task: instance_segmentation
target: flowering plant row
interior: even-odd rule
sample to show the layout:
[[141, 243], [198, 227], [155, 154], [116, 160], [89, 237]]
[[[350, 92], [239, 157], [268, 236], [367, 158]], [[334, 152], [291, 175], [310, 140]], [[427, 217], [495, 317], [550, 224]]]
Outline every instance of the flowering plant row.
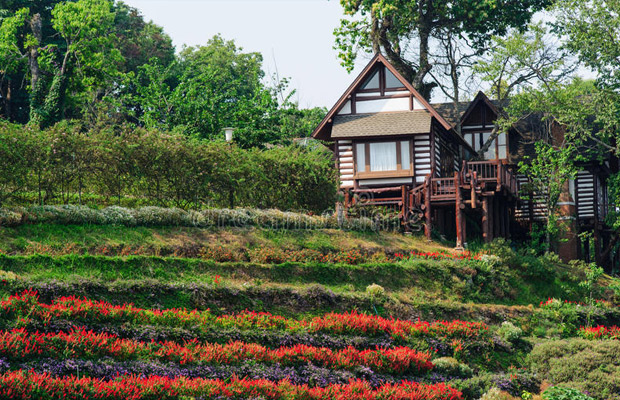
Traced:
[[591, 340], [598, 339], [613, 339], [620, 340], [620, 327], [616, 326], [608, 326], [610, 327], [600, 325], [595, 327], [581, 327], [578, 332], [579, 336], [585, 339]]
[[323, 388], [310, 388], [306, 385], [296, 386], [287, 381], [273, 382], [262, 380], [233, 379], [229, 381], [196, 378], [192, 379], [156, 377], [141, 378], [134, 376], [125, 376], [111, 381], [107, 381], [85, 377], [79, 378], [73, 376], [58, 378], [45, 374], [28, 373], [23, 371], [16, 371], [0, 375], [0, 398], [23, 399], [41, 398], [54, 399], [110, 399], [136, 400], [145, 399], [177, 399], [182, 396], [188, 396], [207, 399], [216, 398], [252, 398], [300, 400], [458, 400], [463, 398], [459, 391], [444, 384], [425, 385], [412, 382], [403, 382], [399, 384], [389, 384], [373, 389], [366, 381], [352, 381], [347, 384], [330, 385]]
[[[587, 307], [588, 304], [581, 302], [572, 301], [566, 300], [562, 300], [553, 298], [549, 298], [546, 300], [539, 303], [540, 308], [547, 308], [576, 307]], [[595, 307], [606, 308], [611, 308], [615, 307], [614, 304], [609, 301], [601, 299], [597, 299], [593, 304]]]
[[408, 253], [396, 253], [394, 256], [396, 260], [400, 260], [416, 258], [420, 258], [438, 260], [450, 259], [457, 260], [478, 260], [482, 256], [478, 254], [474, 255], [470, 252], [451, 253], [439, 252], [414, 252], [416, 251]]
[[[362, 379], [370, 384], [374, 389], [388, 383], [397, 383], [404, 380], [413, 381], [419, 381], [420, 377], [409, 375], [393, 375], [378, 373], [366, 368], [361, 368], [357, 371], [353, 371], [330, 369], [308, 364], [293, 366], [273, 365], [249, 361], [234, 365], [198, 364], [181, 365], [177, 363], [152, 360], [135, 360], [117, 361], [105, 357], [93, 360], [81, 359], [70, 359], [60, 360], [48, 358], [41, 358], [34, 360], [10, 362], [0, 359], [0, 374], [10, 370], [22, 370], [40, 373], [49, 373], [53, 376], [63, 376], [78, 375], [109, 380], [113, 380], [125, 375], [135, 375], [143, 377], [152, 376], [219, 379], [228, 380], [234, 376], [241, 378], [264, 379], [274, 382], [278, 382], [285, 379], [296, 385], [304, 385], [324, 387], [331, 384], [345, 384], [354, 379]], [[428, 383], [444, 382], [448, 378], [439, 372], [434, 372], [424, 377], [424, 381]]]
[[39, 303], [36, 292], [26, 291], [20, 295], [12, 296], [7, 300], [0, 302], [0, 317], [7, 319], [25, 316], [48, 321], [54, 318], [78, 319], [93, 322], [128, 322], [158, 325], [191, 327], [196, 326], [203, 328], [212, 327], [246, 329], [264, 329], [294, 331], [303, 331], [338, 334], [356, 334], [371, 336], [386, 334], [396, 339], [406, 340], [418, 337], [427, 337], [449, 339], [465, 339], [485, 337], [488, 333], [488, 327], [485, 323], [460, 321], [414, 322], [366, 315], [354, 311], [349, 313], [330, 313], [308, 320], [296, 320], [261, 312], [247, 312], [231, 315], [216, 316], [208, 311], [189, 311], [182, 309], [154, 310], [137, 308], [129, 304], [117, 306], [105, 302], [82, 299], [75, 297], [62, 297], [50, 304]]
[[363, 365], [379, 372], [403, 374], [404, 373], [424, 373], [432, 369], [431, 355], [405, 347], [397, 347], [392, 349], [358, 350], [351, 347], [336, 352], [327, 348], [302, 345], [272, 349], [256, 344], [233, 342], [225, 345], [217, 344], [202, 344], [195, 340], [182, 344], [167, 341], [146, 343], [128, 339], [121, 339], [113, 335], [82, 330], [65, 333], [29, 333], [24, 329], [16, 329], [11, 331], [0, 331], [0, 354], [11, 359], [20, 359], [45, 357], [84, 358], [111, 357], [117, 360], [148, 359], [177, 362], [182, 365], [196, 363], [237, 364], [246, 360], [253, 360], [270, 364], [297, 365], [310, 363], [328, 368], [352, 370]]

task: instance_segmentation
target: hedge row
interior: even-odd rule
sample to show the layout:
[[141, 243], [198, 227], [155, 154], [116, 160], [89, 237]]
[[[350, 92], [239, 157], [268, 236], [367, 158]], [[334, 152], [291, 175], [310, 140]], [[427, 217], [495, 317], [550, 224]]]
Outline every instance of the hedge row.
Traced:
[[121, 127], [112, 131], [81, 132], [78, 128], [62, 124], [43, 131], [30, 126], [26, 127], [0, 122], [0, 205], [53, 204], [85, 204], [138, 206], [142, 205], [173, 206], [186, 209], [212, 207], [248, 207], [322, 211], [333, 207], [336, 201], [337, 179], [331, 152], [321, 146], [309, 147], [294, 146], [247, 150], [225, 143], [194, 140], [181, 135]]
[[338, 218], [336, 214], [312, 215], [302, 213], [286, 212], [273, 209], [264, 210], [243, 208], [229, 209], [208, 209], [199, 211], [149, 206], [134, 209], [112, 206], [101, 209], [96, 209], [84, 206], [68, 205], [58, 206], [49, 205], [25, 207], [0, 208], [0, 226], [18, 226], [24, 224], [80, 224], [142, 226], [228, 227], [245, 227], [252, 226], [273, 229], [340, 229], [361, 231], [394, 230], [399, 228], [400, 222], [397, 217], [376, 215], [375, 218], [362, 217], [354, 218]]

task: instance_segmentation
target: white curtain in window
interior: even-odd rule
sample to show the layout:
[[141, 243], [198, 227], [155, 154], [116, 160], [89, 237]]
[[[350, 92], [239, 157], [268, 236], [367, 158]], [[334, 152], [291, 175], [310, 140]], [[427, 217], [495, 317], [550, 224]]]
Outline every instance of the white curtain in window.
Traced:
[[356, 154], [355, 152], [356, 160], [356, 169], [358, 173], [363, 172], [365, 172], [365, 144], [363, 143], [357, 143], [356, 146]]
[[401, 169], [405, 170], [409, 170], [410, 168], [410, 142], [408, 141], [401, 141]]
[[393, 171], [397, 169], [396, 142], [384, 142], [380, 143], [370, 143], [370, 169], [372, 172], [381, 171]]

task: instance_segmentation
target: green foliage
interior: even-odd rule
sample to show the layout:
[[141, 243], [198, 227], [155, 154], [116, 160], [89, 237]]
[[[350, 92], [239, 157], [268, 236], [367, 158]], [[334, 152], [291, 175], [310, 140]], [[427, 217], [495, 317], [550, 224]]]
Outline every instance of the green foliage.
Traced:
[[575, 161], [577, 159], [576, 148], [570, 144], [554, 145], [541, 141], [535, 144], [536, 154], [534, 158], [528, 157], [523, 161], [519, 161], [519, 171], [530, 179], [524, 189], [524, 194], [535, 193], [542, 197], [542, 203], [547, 210], [546, 233], [547, 251], [550, 251], [551, 241], [559, 236], [562, 226], [559, 219], [558, 210], [559, 199], [569, 179], [573, 179], [577, 172]]
[[620, 37], [620, 15], [617, 11], [620, 7], [620, 2], [616, 0], [593, 0], [589, 1], [573, 0], [557, 0], [555, 6], [557, 18], [555, 25], [556, 30], [567, 37], [565, 47], [579, 56], [580, 60], [592, 69], [599, 73], [599, 82], [617, 89], [620, 88]]
[[523, 333], [522, 329], [507, 321], [504, 321], [501, 325], [498, 333], [502, 338], [508, 342], [516, 342], [522, 337]]
[[492, 36], [492, 49], [486, 53], [484, 57], [474, 65], [473, 72], [491, 87], [491, 94], [503, 106], [504, 101], [509, 98], [512, 94], [520, 89], [529, 87], [534, 82], [543, 82], [547, 83], [559, 80], [571, 69], [567, 62], [568, 57], [548, 43], [546, 27], [540, 23], [529, 25], [527, 30], [518, 29], [510, 30], [506, 36]]
[[127, 107], [140, 124], [150, 129], [156, 128], [179, 131], [189, 136], [211, 140], [223, 138], [223, 127], [235, 127], [235, 142], [242, 147], [262, 146], [267, 143], [275, 143], [287, 138], [308, 136], [325, 114], [324, 109], [300, 110], [286, 98], [282, 105], [277, 102], [277, 94], [286, 88], [286, 80], [277, 83], [274, 89], [263, 84], [262, 55], [258, 53], [245, 53], [231, 41], [226, 41], [220, 36], [213, 36], [205, 46], [184, 48], [178, 61], [168, 66], [155, 62], [142, 66], [135, 78], [129, 80], [129, 85], [135, 88], [135, 93], [130, 93], [125, 100]]
[[554, 386], [547, 389], [543, 394], [543, 399], [546, 400], [595, 400], [591, 397], [577, 390], [569, 388], [557, 386]]
[[[333, 214], [327, 214], [322, 216], [282, 211], [274, 209], [217, 209], [211, 208], [199, 211], [157, 207], [152, 206], [129, 209], [117, 206], [112, 206], [101, 209], [95, 209], [85, 206], [66, 205], [62, 206], [45, 206], [17, 207], [13, 209], [0, 208], [0, 226], [13, 227], [24, 224], [99, 225], [153, 226], [216, 227], [248, 227], [253, 226], [271, 229], [282, 229], [287, 230], [341, 229], [361, 231], [372, 231], [377, 229], [375, 222], [367, 218], [351, 218], [339, 222]], [[380, 225], [386, 230], [398, 230], [398, 220], [395, 224]]]
[[0, 125], [0, 203], [28, 204], [20, 198], [27, 193], [34, 193], [38, 204], [83, 203], [82, 194], [99, 195], [106, 199], [108, 204], [119, 204], [122, 197], [141, 199], [143, 205], [173, 206], [182, 208], [231, 207], [239, 206], [322, 212], [333, 206], [336, 192], [336, 175], [330, 153], [322, 147], [303, 147], [294, 145], [266, 150], [246, 150], [220, 142], [203, 142], [178, 135], [129, 128], [121, 131], [94, 131], [84, 135], [78, 127], [60, 125], [42, 132], [32, 128], [25, 129], [5, 123]]
[[528, 358], [528, 363], [533, 372], [538, 373], [543, 378], [556, 384], [577, 389], [589, 393], [595, 398], [610, 398], [620, 392], [620, 383], [617, 378], [620, 374], [620, 341], [611, 340], [594, 342], [580, 339], [569, 340], [549, 341], [536, 345]]
[[433, 361], [434, 366], [436, 371], [439, 373], [454, 377], [469, 377], [473, 375], [473, 370], [466, 364], [461, 363], [454, 358], [450, 357], [441, 357], [434, 360]]
[[[529, 0], [517, 2], [507, 2], [492, 0], [482, 2], [467, 0], [452, 2], [433, 2], [426, 0], [340, 0], [341, 4], [347, 17], [335, 31], [336, 40], [335, 49], [338, 50], [342, 65], [350, 71], [353, 67], [358, 53], [382, 52], [404, 76], [429, 99], [431, 86], [423, 84], [424, 78], [433, 67], [434, 63], [430, 59], [437, 51], [430, 51], [431, 40], [443, 38], [449, 32], [455, 36], [468, 38], [475, 49], [485, 48], [492, 35], [503, 35], [511, 26], [522, 30], [529, 22], [532, 14], [551, 3], [547, 0]], [[417, 60], [413, 59], [412, 54], [418, 54]], [[411, 53], [405, 50], [412, 48]]]

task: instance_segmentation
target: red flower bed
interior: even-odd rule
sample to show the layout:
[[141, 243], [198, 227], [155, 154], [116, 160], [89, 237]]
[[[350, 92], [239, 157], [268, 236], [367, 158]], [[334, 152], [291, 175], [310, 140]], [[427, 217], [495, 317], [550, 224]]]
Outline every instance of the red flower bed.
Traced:
[[609, 327], [600, 325], [602, 326], [590, 327], [581, 327], [578, 332], [579, 336], [589, 340], [600, 339], [613, 339], [620, 340], [620, 327], [616, 326], [609, 326]]
[[82, 330], [68, 333], [29, 333], [22, 329], [16, 329], [12, 331], [0, 331], [0, 354], [11, 359], [38, 358], [42, 357], [85, 358], [112, 357], [117, 360], [140, 359], [154, 359], [177, 362], [181, 364], [198, 363], [236, 364], [246, 360], [254, 360], [271, 364], [294, 365], [310, 363], [329, 368], [353, 370], [360, 366], [369, 367], [378, 372], [393, 373], [425, 373], [433, 368], [430, 354], [405, 347], [398, 347], [390, 349], [358, 350], [352, 347], [337, 351], [328, 348], [303, 345], [270, 349], [260, 345], [240, 342], [232, 342], [226, 345], [206, 343], [202, 344], [195, 340], [181, 344], [168, 341], [146, 343], [128, 339], [121, 339], [113, 335]]
[[389, 384], [373, 390], [368, 383], [361, 381], [353, 381], [345, 385], [333, 385], [322, 388], [311, 388], [293, 385], [286, 381], [276, 383], [265, 380], [242, 380], [235, 378], [229, 381], [213, 380], [197, 378], [181, 378], [173, 379], [162, 377], [141, 378], [133, 376], [127, 376], [111, 381], [106, 381], [89, 378], [78, 378], [73, 376], [58, 378], [45, 374], [35, 374], [22, 371], [15, 371], [0, 376], [0, 397], [15, 399], [33, 399], [37, 398], [56, 399], [104, 399], [108, 400], [176, 399], [182, 396], [209, 398], [254, 398], [298, 400], [461, 400], [462, 393], [444, 384], [425, 385], [412, 382], [405, 382], [398, 384]]
[[398, 339], [408, 339], [422, 336], [455, 339], [466, 339], [484, 337], [488, 332], [488, 327], [485, 323], [461, 321], [415, 322], [371, 316], [355, 312], [339, 314], [331, 313], [308, 320], [294, 320], [266, 313], [248, 312], [216, 317], [208, 311], [189, 311], [182, 309], [154, 310], [137, 308], [129, 304], [117, 306], [105, 302], [69, 297], [63, 297], [50, 304], [39, 303], [36, 292], [27, 291], [19, 295], [11, 296], [8, 300], [0, 302], [0, 316], [6, 318], [26, 316], [48, 321], [54, 318], [80, 319], [92, 322], [130, 322], [174, 326], [200, 326], [204, 328], [215, 327], [246, 329], [269, 329], [295, 331], [302, 330], [335, 334], [381, 335], [386, 334]]
[[411, 337], [426, 336], [452, 338], [472, 338], [484, 335], [488, 332], [488, 327], [485, 323], [454, 320], [455, 321], [439, 321], [431, 323], [423, 321], [414, 322], [394, 319], [390, 319], [362, 314], [354, 312], [341, 314], [330, 313], [321, 317], [317, 317], [310, 321], [308, 326], [310, 331], [337, 333], [351, 333], [367, 335], [374, 335], [382, 333], [387, 333], [394, 337], [406, 339]]

